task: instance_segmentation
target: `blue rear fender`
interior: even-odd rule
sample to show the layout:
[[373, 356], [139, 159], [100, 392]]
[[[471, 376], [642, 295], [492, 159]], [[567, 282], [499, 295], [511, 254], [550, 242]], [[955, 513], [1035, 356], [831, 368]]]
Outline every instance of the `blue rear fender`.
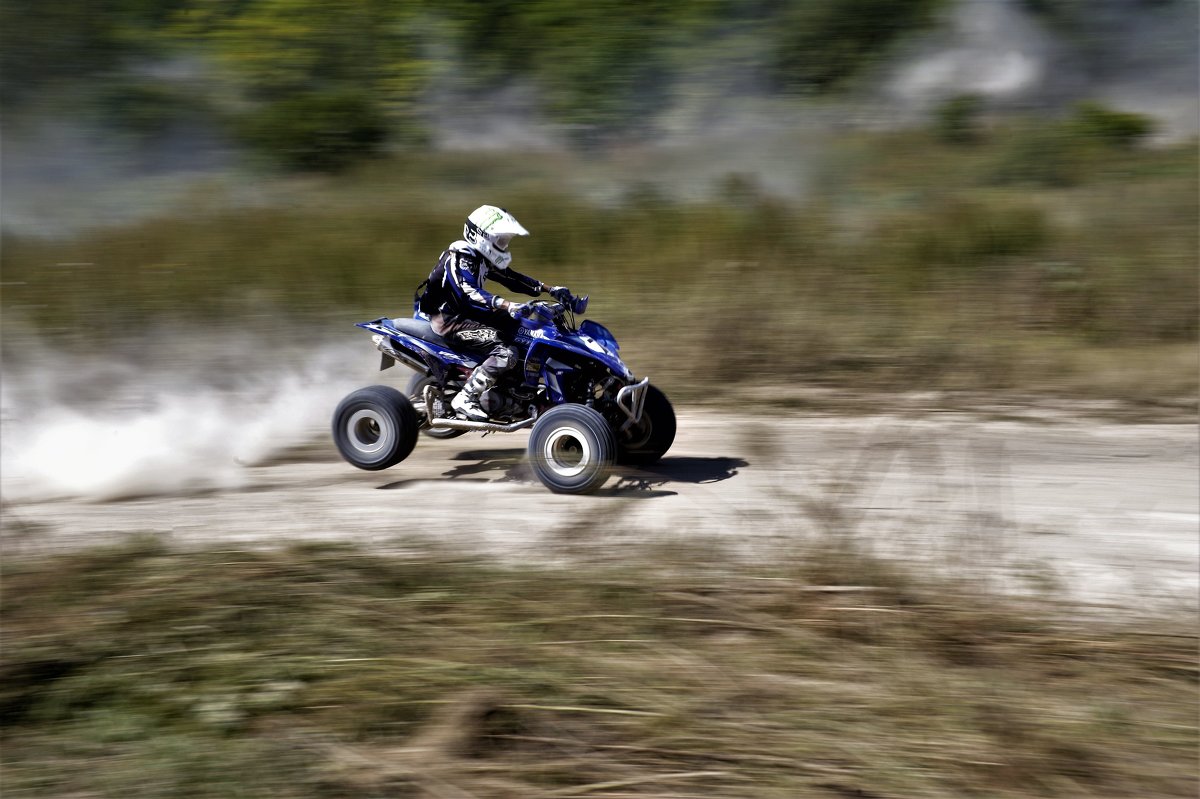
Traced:
[[356, 323], [356, 326], [386, 337], [394, 348], [401, 349], [419, 361], [428, 364], [432, 371], [443, 371], [450, 366], [459, 366], [472, 368], [477, 364], [474, 360], [444, 347], [408, 334], [395, 328], [390, 318], [384, 317], [370, 322]]

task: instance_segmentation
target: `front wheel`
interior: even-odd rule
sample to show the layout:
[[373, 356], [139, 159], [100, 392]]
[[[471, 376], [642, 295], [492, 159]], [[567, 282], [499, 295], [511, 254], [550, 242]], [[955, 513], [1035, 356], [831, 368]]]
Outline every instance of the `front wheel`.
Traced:
[[576, 404], [567, 404], [554, 407], [541, 416], [534, 425], [528, 442], [528, 454], [533, 471], [542, 483], [555, 493], [580, 494], [593, 492], [606, 480], [615, 459], [616, 443], [608, 423], [600, 413], [589, 407]]
[[617, 462], [622, 465], [643, 466], [655, 463], [670, 449], [676, 434], [676, 419], [673, 407], [663, 392], [653, 385], [648, 385], [642, 415], [639, 421], [617, 435]]
[[408, 398], [391, 386], [376, 385], [360, 389], [347, 396], [338, 406], [333, 417], [333, 437], [340, 453], [346, 461], [358, 468], [371, 471], [386, 469], [405, 459], [413, 450], [417, 441], [419, 421], [416, 412]]

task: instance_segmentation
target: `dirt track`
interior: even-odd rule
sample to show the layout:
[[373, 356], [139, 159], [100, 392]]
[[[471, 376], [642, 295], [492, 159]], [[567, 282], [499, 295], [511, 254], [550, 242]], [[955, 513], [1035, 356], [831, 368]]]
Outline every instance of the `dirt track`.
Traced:
[[942, 413], [921, 419], [795, 415], [781, 422], [707, 412], [681, 415], [679, 438], [669, 455], [653, 469], [619, 471], [595, 496], [553, 496], [533, 480], [523, 462], [526, 434], [463, 437], [446, 443], [423, 438], [410, 460], [386, 472], [361, 472], [342, 463], [328, 443], [315, 443], [265, 464], [244, 468], [239, 487], [199, 494], [150, 496], [103, 503], [78, 500], [7, 501], [3, 540], [7, 551], [67, 547], [143, 532], [160, 533], [179, 543], [272, 541], [339, 538], [391, 549], [410, 539], [433, 538], [459, 549], [519, 558], [557, 558], [580, 550], [619, 557], [627, 542], [651, 539], [734, 537], [752, 556], [812, 535], [854, 536], [885, 553], [937, 563], [1021, 590], [1055, 582], [1092, 601], [1164, 601], [1196, 605], [1200, 555], [1197, 433], [1195, 426], [998, 422]]

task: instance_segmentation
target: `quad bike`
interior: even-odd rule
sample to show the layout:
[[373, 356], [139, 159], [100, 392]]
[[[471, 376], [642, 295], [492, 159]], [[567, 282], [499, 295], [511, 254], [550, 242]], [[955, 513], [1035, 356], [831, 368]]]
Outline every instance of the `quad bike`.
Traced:
[[[668, 398], [645, 377], [638, 381], [618, 356], [619, 346], [608, 329], [589, 319], [576, 326], [574, 311], [559, 302], [531, 302], [531, 317], [523, 321], [513, 345], [519, 361], [506, 380], [482, 393], [480, 403], [490, 418], [481, 422], [457, 417], [450, 404], [477, 364], [471, 357], [455, 351], [432, 327], [420, 310], [411, 318], [382, 318], [356, 325], [369, 331], [382, 356], [381, 370], [400, 362], [416, 371], [405, 393], [386, 385], [369, 386], [353, 392], [338, 405], [333, 418], [333, 437], [342, 456], [351, 464], [364, 470], [381, 470], [396, 465], [411, 454], [421, 432], [433, 438], [450, 439], [468, 432], [505, 433], [531, 428], [527, 451], [533, 471], [543, 484], [556, 493], [578, 494], [592, 492], [605, 482], [613, 465], [647, 465], [656, 462], [669, 450], [676, 433], [676, 417]], [[585, 299], [571, 303], [581, 312], [586, 305]]]

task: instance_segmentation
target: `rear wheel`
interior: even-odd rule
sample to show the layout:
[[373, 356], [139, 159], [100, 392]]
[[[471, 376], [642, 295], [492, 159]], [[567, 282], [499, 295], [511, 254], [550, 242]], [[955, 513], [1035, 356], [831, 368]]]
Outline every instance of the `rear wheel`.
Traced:
[[[423, 408], [425, 387], [429, 385], [437, 386], [437, 381], [431, 376], [415, 374], [408, 384], [407, 393], [413, 404]], [[443, 440], [453, 439], [464, 434], [467, 430], [448, 428], [434, 428], [428, 427], [421, 430], [422, 434], [434, 439]], [[453, 398], [453, 393], [443, 394], [443, 402], [448, 404]]]
[[371, 471], [386, 469], [405, 459], [414, 449], [417, 439], [419, 422], [415, 410], [407, 397], [393, 387], [377, 385], [360, 389], [347, 396], [338, 406], [333, 417], [333, 436], [338, 449], [345, 460], [358, 468]]
[[622, 465], [644, 466], [655, 463], [670, 449], [676, 434], [676, 419], [673, 407], [663, 392], [653, 385], [648, 385], [641, 419], [624, 431], [617, 433], [617, 462]]
[[616, 444], [608, 423], [600, 413], [591, 408], [576, 403], [553, 407], [537, 420], [529, 438], [528, 453], [532, 469], [541, 482], [555, 493], [582, 494], [591, 492], [600, 487], [607, 478], [615, 458]]

